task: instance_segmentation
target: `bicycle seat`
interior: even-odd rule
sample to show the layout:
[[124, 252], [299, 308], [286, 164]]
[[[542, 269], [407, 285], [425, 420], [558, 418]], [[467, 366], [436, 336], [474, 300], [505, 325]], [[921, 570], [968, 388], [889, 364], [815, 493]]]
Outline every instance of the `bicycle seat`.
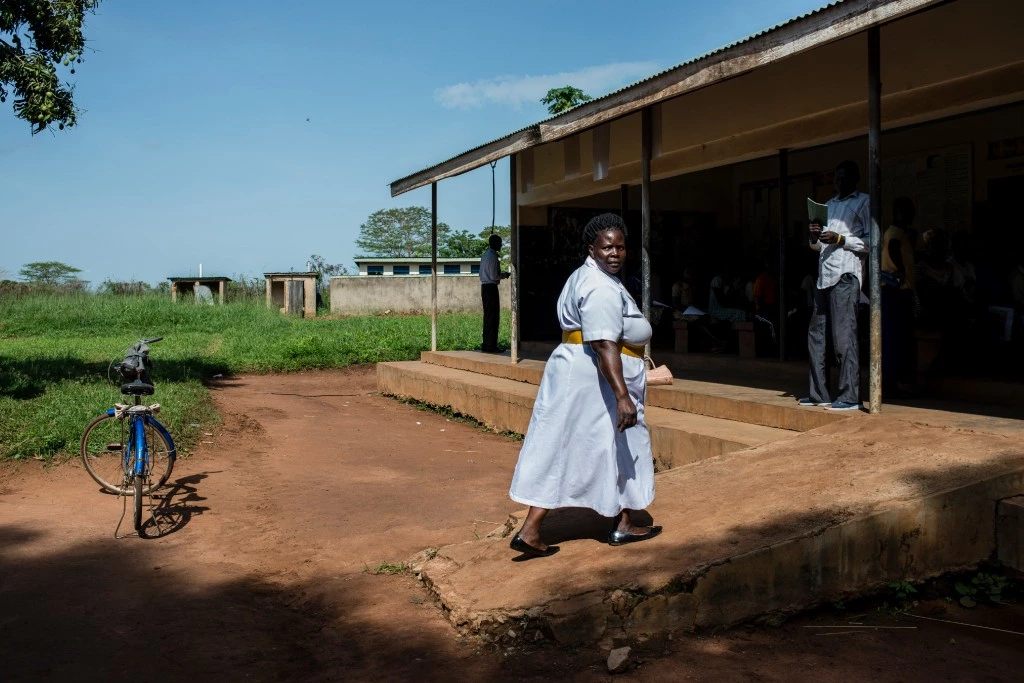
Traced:
[[136, 379], [135, 381], [121, 385], [121, 393], [127, 395], [140, 396], [147, 395], [151, 395], [155, 393], [155, 387], [150, 384], [144, 383]]

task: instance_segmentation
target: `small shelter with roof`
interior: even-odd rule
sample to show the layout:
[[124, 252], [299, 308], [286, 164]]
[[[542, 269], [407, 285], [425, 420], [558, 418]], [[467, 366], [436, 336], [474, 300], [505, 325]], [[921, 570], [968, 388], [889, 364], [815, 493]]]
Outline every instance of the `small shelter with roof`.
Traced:
[[216, 303], [223, 304], [225, 300], [226, 283], [231, 281], [231, 278], [219, 276], [201, 276], [192, 276], [169, 277], [172, 302], [176, 302], [180, 297], [191, 295], [197, 303], [214, 303], [214, 293], [216, 296]]
[[306, 318], [316, 317], [317, 307], [317, 302], [316, 298], [318, 273], [311, 271], [306, 272], [264, 272], [265, 282], [267, 307], [276, 308], [283, 313], [299, 315]]

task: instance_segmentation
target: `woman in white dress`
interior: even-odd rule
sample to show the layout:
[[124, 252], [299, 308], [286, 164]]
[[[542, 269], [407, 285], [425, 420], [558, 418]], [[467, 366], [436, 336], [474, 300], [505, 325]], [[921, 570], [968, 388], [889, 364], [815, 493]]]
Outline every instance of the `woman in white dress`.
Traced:
[[642, 349], [652, 335], [652, 328], [618, 278], [625, 261], [625, 226], [619, 215], [607, 213], [590, 220], [582, 234], [590, 256], [570, 277], [559, 296], [558, 311], [563, 343], [555, 349], [547, 363], [511, 485], [510, 498], [530, 507], [525, 523], [509, 544], [513, 550], [536, 556], [552, 555], [559, 548], [542, 543], [540, 525], [551, 508], [586, 507], [615, 520], [608, 543], [618, 545], [653, 538], [662, 528], [634, 526], [630, 512], [646, 508], [654, 498], [654, 473], [650, 437], [643, 413], [647, 379]]

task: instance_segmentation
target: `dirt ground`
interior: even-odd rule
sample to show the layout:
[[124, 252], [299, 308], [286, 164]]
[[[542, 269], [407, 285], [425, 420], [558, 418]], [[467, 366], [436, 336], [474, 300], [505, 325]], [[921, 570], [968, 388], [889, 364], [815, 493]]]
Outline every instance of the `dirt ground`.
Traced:
[[[439, 546], [484, 535], [519, 508], [506, 495], [519, 443], [376, 395], [373, 367], [343, 371], [243, 377], [223, 381], [214, 392], [224, 420], [190, 457], [180, 460], [159, 505], [163, 536], [113, 538], [123, 501], [101, 493], [76, 461], [50, 468], [30, 463], [0, 466], [0, 660], [3, 680], [273, 681], [394, 680], [609, 680], [599, 648], [567, 650], [549, 644], [500, 653], [456, 633], [412, 576], [372, 573], [382, 563], [400, 563], [427, 546]], [[1024, 666], [1024, 636], [887, 614], [873, 604], [859, 610], [822, 610], [776, 626], [745, 627], [720, 634], [678, 635], [674, 639], [640, 644], [632, 669], [615, 680], [782, 681], [822, 679], [856, 681], [1017, 681]], [[965, 610], [936, 598], [921, 604], [918, 614], [1024, 632], [1024, 611], [1019, 606]], [[815, 627], [850, 623], [918, 628], [848, 631]]]

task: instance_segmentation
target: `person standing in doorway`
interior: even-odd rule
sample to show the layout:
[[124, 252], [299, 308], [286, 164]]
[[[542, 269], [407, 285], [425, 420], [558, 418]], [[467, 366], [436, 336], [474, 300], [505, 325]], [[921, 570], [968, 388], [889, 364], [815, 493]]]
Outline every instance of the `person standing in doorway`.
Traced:
[[500, 259], [499, 254], [502, 247], [502, 240], [499, 235], [493, 234], [489, 238], [489, 247], [481, 257], [479, 273], [483, 311], [483, 330], [481, 350], [486, 353], [495, 353], [499, 351], [497, 343], [500, 318], [500, 303], [498, 286], [501, 279], [509, 278], [509, 273], [500, 271]]
[[881, 258], [882, 372], [883, 393], [891, 397], [897, 397], [912, 391], [916, 373], [916, 341], [914, 329], [915, 307], [915, 276], [914, 247], [910, 232], [916, 209], [911, 199], [902, 195], [893, 201], [893, 222], [883, 233]]
[[[835, 196], [827, 202], [827, 231], [820, 223], [812, 222], [809, 227], [810, 234], [809, 247], [819, 253], [819, 270], [808, 334], [808, 348], [810, 360], [810, 396], [798, 400], [801, 406], [827, 406], [834, 410], [856, 410], [860, 408], [859, 388], [860, 384], [857, 309], [861, 295], [862, 257], [868, 250], [870, 223], [870, 209], [869, 196], [856, 190], [860, 177], [858, 166], [853, 161], [842, 161], [834, 171]], [[831, 325], [833, 345], [839, 367], [838, 395], [835, 401], [830, 401], [826, 363], [826, 330]]]

